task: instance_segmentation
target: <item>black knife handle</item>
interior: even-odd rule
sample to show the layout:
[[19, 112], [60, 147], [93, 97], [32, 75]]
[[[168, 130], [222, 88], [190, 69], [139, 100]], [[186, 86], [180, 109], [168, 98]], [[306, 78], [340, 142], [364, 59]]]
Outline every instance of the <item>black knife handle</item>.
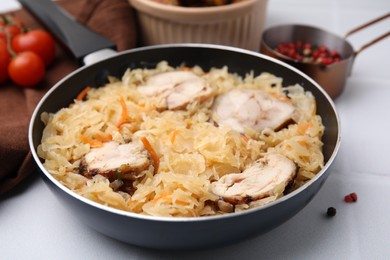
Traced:
[[78, 60], [81, 64], [83, 59], [86, 55], [99, 50], [107, 48], [116, 50], [115, 43], [82, 25], [76, 21], [73, 17], [51, 0], [18, 0], [22, 5], [26, 9], [49, 31], [51, 32], [58, 42]]

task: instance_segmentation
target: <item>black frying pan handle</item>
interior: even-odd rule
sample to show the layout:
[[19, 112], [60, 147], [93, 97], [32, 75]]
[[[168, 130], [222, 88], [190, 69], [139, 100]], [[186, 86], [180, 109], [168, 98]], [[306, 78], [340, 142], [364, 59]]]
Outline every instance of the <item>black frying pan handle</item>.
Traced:
[[22, 5], [26, 9], [38, 20], [42, 23], [43, 26], [53, 34], [57, 41], [77, 59], [81, 64], [83, 58], [88, 54], [100, 50], [108, 48], [111, 49], [116, 49], [115, 43], [92, 31], [76, 21], [66, 12], [50, 0], [18, 0]]

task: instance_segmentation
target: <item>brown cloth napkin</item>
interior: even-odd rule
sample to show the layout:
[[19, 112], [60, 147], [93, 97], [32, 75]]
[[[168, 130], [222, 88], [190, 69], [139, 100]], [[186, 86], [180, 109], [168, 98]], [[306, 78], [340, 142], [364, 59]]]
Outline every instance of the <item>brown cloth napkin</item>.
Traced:
[[[0, 86], [0, 196], [10, 190], [28, 176], [35, 172], [35, 167], [28, 143], [28, 126], [31, 115], [35, 107], [46, 91], [62, 78], [77, 68], [77, 62], [70, 57], [57, 46], [56, 61], [47, 69], [44, 81], [36, 89], [23, 89], [13, 85], [10, 81]], [[76, 20], [93, 30], [110, 39], [116, 43], [118, 51], [134, 48], [137, 40], [136, 36], [135, 15], [127, 0], [65, 0], [56, 2], [76, 18]], [[22, 9], [13, 13], [21, 18], [25, 25], [31, 28], [39, 28], [40, 26], [27, 11]]]

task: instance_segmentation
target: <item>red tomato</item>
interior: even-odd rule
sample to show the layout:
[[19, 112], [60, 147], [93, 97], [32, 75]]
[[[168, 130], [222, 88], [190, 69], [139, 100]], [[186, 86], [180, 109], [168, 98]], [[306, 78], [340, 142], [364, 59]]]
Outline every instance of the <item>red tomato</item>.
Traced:
[[43, 79], [45, 72], [45, 65], [42, 59], [35, 53], [30, 51], [26, 51], [18, 54], [13, 58], [9, 64], [8, 69], [9, 76], [13, 82], [20, 86], [27, 88], [33, 87], [39, 83]]
[[1, 40], [0, 41], [0, 84], [6, 81], [8, 77], [8, 69], [7, 69], [10, 62], [11, 55], [9, 54], [6, 43]]
[[45, 63], [47, 65], [51, 64], [55, 56], [55, 44], [53, 39], [51, 35], [47, 32], [43, 30], [38, 29], [34, 30], [28, 32], [24, 34], [20, 34], [16, 36], [12, 39], [12, 43], [11, 45], [13, 50], [17, 53], [27, 51], [31, 51], [35, 53], [41, 57]]

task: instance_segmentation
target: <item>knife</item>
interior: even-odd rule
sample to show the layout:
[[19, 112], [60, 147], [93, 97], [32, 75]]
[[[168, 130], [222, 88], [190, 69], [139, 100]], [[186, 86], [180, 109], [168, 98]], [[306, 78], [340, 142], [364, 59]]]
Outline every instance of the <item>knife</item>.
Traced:
[[60, 45], [78, 61], [80, 65], [93, 63], [117, 54], [115, 43], [99, 34], [93, 31], [79, 23], [68, 13], [51, 0], [18, 0], [24, 8], [36, 18], [54, 37]]

